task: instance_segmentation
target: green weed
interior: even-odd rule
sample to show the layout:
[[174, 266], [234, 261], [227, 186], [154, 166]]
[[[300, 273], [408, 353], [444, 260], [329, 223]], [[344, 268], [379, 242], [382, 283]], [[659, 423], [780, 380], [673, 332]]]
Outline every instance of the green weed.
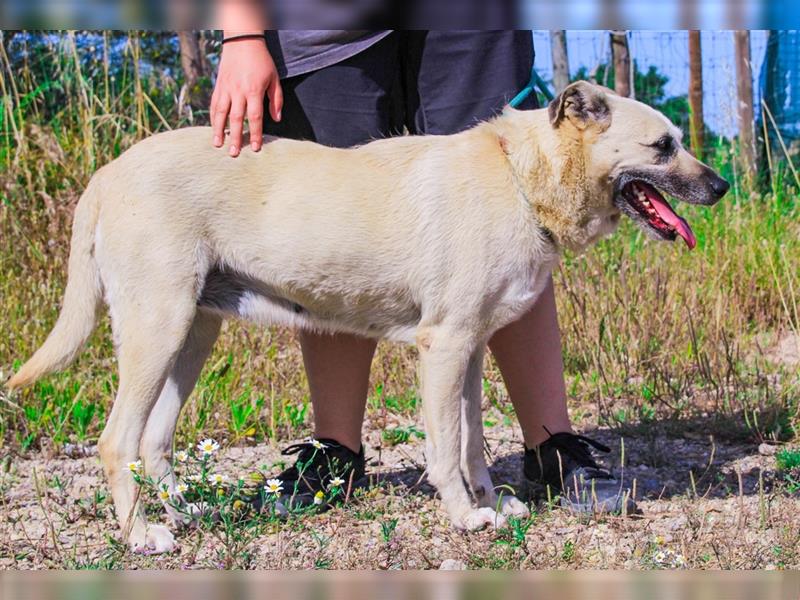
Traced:
[[392, 446], [409, 442], [414, 436], [418, 439], [425, 439], [425, 433], [415, 426], [410, 425], [405, 427], [397, 427], [386, 429], [382, 432], [382, 439]]
[[786, 447], [779, 450], [776, 455], [776, 464], [778, 469], [782, 471], [789, 471], [800, 468], [800, 448], [790, 448]]

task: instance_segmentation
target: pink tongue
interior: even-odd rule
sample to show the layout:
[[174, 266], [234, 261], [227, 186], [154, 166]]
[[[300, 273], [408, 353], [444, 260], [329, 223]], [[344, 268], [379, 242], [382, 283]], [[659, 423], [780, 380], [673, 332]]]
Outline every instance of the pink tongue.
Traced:
[[685, 241], [689, 249], [693, 249], [696, 245], [696, 239], [688, 223], [681, 217], [675, 213], [669, 205], [655, 194], [650, 193], [648, 189], [646, 192], [648, 199], [662, 220], [672, 226]]

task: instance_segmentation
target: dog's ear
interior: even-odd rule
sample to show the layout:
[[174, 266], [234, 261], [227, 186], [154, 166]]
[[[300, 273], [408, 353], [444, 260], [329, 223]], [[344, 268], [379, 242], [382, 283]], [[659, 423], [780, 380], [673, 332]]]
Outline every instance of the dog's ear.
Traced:
[[548, 111], [551, 124], [556, 129], [567, 118], [577, 129], [582, 130], [595, 126], [604, 131], [611, 124], [611, 114], [606, 93], [600, 87], [584, 81], [577, 81], [568, 86], [549, 104]]

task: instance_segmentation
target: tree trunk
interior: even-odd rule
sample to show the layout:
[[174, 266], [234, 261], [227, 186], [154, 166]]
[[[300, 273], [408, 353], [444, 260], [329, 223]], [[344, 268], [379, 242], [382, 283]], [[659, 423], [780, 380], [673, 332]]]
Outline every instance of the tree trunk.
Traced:
[[626, 31], [624, 30], [613, 30], [610, 32], [615, 78], [615, 92], [621, 96], [628, 97], [634, 97], [631, 76], [631, 63]]
[[700, 30], [689, 30], [689, 63], [690, 67], [689, 80], [690, 129], [691, 148], [696, 157], [702, 160], [705, 146], [704, 131], [703, 101], [702, 60]]
[[181, 62], [185, 80], [181, 96], [183, 101], [178, 111], [182, 112], [186, 104], [195, 109], [207, 109], [210, 99], [205, 79], [209, 76], [209, 66], [197, 35], [194, 31], [178, 31], [180, 48]]
[[553, 83], [556, 94], [560, 93], [569, 83], [569, 67], [567, 50], [566, 33], [564, 30], [551, 30], [551, 39], [552, 61], [553, 67]]
[[756, 161], [752, 77], [750, 53], [750, 35], [748, 30], [734, 32], [737, 85], [740, 155], [743, 169], [747, 177], [752, 179], [756, 172]]

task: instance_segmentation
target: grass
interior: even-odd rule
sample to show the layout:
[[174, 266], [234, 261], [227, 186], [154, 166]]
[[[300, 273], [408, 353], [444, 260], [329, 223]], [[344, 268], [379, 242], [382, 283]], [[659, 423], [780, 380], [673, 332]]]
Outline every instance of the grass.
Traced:
[[[680, 207], [698, 235], [697, 250], [651, 242], [630, 223], [583, 256], [566, 256], [555, 275], [571, 413], [581, 427], [606, 426], [650, 442], [652, 456], [639, 458], [642, 464], [665, 464], [656, 436], [712, 436], [729, 442], [798, 441], [800, 398], [797, 368], [774, 358], [777, 343], [800, 330], [800, 207], [797, 182], [784, 154], [771, 154], [772, 175], [757, 184], [743, 180], [736, 169], [736, 145], [721, 145], [711, 151], [710, 163], [734, 182], [732, 193], [715, 208]], [[174, 69], [145, 62], [146, 38], [106, 34], [86, 39], [72, 33], [48, 35], [45, 43], [18, 35], [0, 44], [0, 336], [0, 382], [39, 346], [54, 322], [64, 286], [72, 209], [94, 170], [151, 133], [190, 124], [189, 118], [174, 109], [181, 86]], [[298, 343], [291, 332], [227, 323], [180, 421], [176, 442], [180, 448], [208, 436], [237, 447], [300, 438], [310, 433], [310, 406]], [[12, 397], [0, 390], [0, 492], [9, 488], [14, 461], [61, 449], [66, 443], [89, 448], [99, 437], [117, 385], [108, 319], [104, 318], [85, 352], [73, 366]], [[414, 349], [381, 343], [375, 359], [367, 409], [367, 430], [379, 430], [384, 447], [409, 450], [422, 444]], [[561, 538], [550, 554], [536, 555], [531, 544], [531, 520], [510, 520], [509, 529], [486, 546], [478, 542], [459, 558], [475, 567], [565, 566], [593, 563], [580, 528]], [[373, 508], [386, 491], [379, 485], [366, 502], [356, 503], [350, 517], [376, 523], [373, 535], [382, 542], [375, 560], [388, 566], [404, 561], [394, 550], [404, 534], [406, 512], [421, 508], [415, 496], [400, 498], [401, 507]], [[341, 563], [335, 530], [309, 533], [319, 521], [286, 524], [290, 533], [276, 533], [267, 522], [254, 525], [258, 531], [246, 540], [267, 538], [291, 547], [302, 540], [314, 547], [307, 564], [322, 568]], [[736, 557], [717, 542], [697, 552], [675, 549], [663, 552], [649, 542], [632, 540], [631, 560], [646, 568], [662, 568], [681, 559], [696, 567], [736, 565]], [[488, 358], [483, 383], [487, 427], [510, 427], [514, 420], [500, 373]], [[202, 564], [240, 566], [264, 563], [226, 526], [209, 526], [205, 534], [218, 536], [219, 555]], [[62, 563], [77, 568], [102, 568], [126, 563], [123, 550], [103, 540], [103, 552], [83, 553], [66, 549], [60, 554]], [[797, 528], [791, 524], [774, 538], [776, 562], [796, 565]], [[753, 520], [774, 524], [780, 503], [763, 491]], [[108, 520], [107, 498], [87, 496], [79, 510]], [[49, 496], [61, 497], [64, 480], [43, 487], [42, 507], [52, 508]], [[777, 461], [796, 474], [797, 451], [782, 450]], [[709, 477], [695, 482], [691, 498], [700, 498]], [[549, 509], [531, 518], [546, 526], [553, 517]], [[436, 526], [423, 523], [418, 534], [431, 537]], [[702, 539], [706, 521], [698, 516], [696, 534]], [[687, 515], [689, 533], [695, 515]]]
[[776, 456], [776, 463], [779, 470], [788, 471], [795, 469], [800, 469], [800, 449], [794, 448], [784, 448], [779, 450]]

